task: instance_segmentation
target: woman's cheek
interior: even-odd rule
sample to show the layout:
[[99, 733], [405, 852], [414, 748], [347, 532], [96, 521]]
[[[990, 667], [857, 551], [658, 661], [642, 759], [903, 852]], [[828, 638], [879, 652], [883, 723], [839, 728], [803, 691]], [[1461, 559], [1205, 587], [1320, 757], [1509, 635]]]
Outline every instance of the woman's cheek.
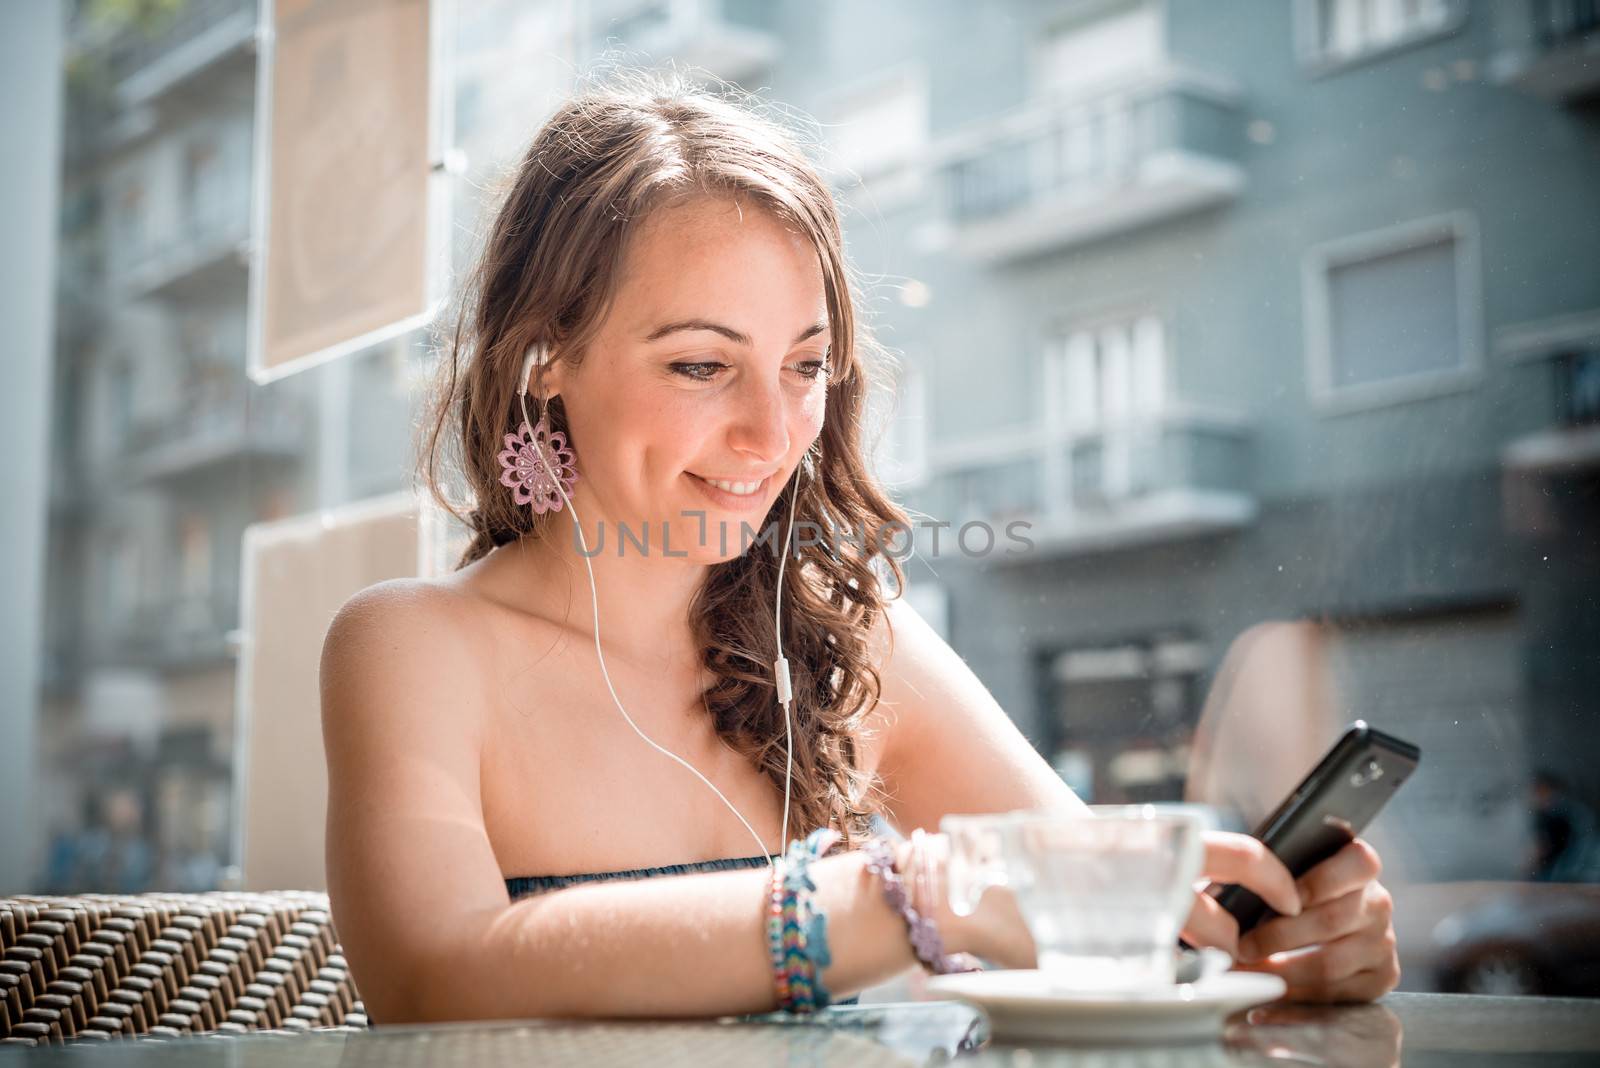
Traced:
[[805, 394], [801, 407], [802, 426], [808, 431], [807, 438], [808, 442], [819, 434], [823, 425], [826, 409], [827, 392], [825, 384], [818, 384]]

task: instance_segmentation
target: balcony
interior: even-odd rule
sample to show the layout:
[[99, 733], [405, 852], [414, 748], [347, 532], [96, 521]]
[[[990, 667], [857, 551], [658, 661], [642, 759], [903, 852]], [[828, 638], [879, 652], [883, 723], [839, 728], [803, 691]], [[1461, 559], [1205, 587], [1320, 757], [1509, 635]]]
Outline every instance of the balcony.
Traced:
[[1551, 427], [1512, 440], [1502, 451], [1502, 464], [1508, 471], [1529, 474], [1566, 474], [1600, 467], [1600, 346], [1576, 348], [1556, 355], [1547, 370], [1553, 378]]
[[1093, 429], [1057, 429], [947, 448], [935, 461], [934, 515], [958, 527], [973, 520], [990, 523], [1002, 540], [1007, 523], [1022, 521], [1032, 524], [1026, 535], [1035, 546], [1027, 553], [1002, 558], [1017, 562], [1047, 556], [1070, 555], [1220, 533], [1253, 523], [1259, 508], [1252, 492], [1254, 432], [1246, 419], [1230, 414], [1191, 407], [1176, 407], [1157, 415]]
[[1220, 79], [1171, 70], [1092, 96], [1039, 103], [946, 142], [934, 155], [946, 192], [955, 247], [977, 259], [995, 261], [1017, 258], [1073, 246], [1227, 203], [1239, 196], [1246, 179], [1240, 162], [1244, 120], [1236, 90]]
[[296, 460], [305, 450], [306, 421], [300, 411], [276, 401], [267, 402], [265, 392], [251, 395], [247, 404], [243, 389], [194, 396], [163, 420], [150, 422], [135, 428], [125, 445], [132, 479], [147, 484], [190, 480], [228, 468], [233, 462], [247, 458], [284, 462]]
[[773, 25], [775, 6], [759, 0], [615, 0], [595, 5], [602, 18], [599, 34], [616, 37], [629, 48], [641, 50], [652, 59], [703, 68], [726, 81], [741, 83], [759, 79], [780, 54], [781, 46]]
[[1573, 102], [1600, 94], [1600, 5], [1588, 0], [1532, 0], [1529, 7], [1530, 33], [1524, 46], [1507, 50], [1494, 57], [1493, 68], [1499, 80], [1531, 94], [1558, 102]]
[[[126, 247], [115, 268], [119, 288], [130, 297], [182, 301], [203, 300], [216, 295], [243, 295], [247, 281], [247, 251], [250, 234], [249, 202], [242, 196], [236, 195], [200, 205], [186, 214], [181, 223], [162, 235]], [[241, 178], [239, 191], [248, 190], [247, 180]]]
[[236, 56], [249, 56], [257, 25], [256, 0], [187, 0], [174, 14], [146, 28], [132, 27], [118, 36], [107, 48], [106, 64], [111, 73], [119, 105], [127, 110], [149, 103], [174, 88]]
[[109, 662], [167, 669], [190, 668], [231, 662], [233, 654], [227, 635], [238, 627], [238, 597], [234, 590], [214, 590], [209, 593], [169, 596], [138, 603], [115, 627], [102, 656]]

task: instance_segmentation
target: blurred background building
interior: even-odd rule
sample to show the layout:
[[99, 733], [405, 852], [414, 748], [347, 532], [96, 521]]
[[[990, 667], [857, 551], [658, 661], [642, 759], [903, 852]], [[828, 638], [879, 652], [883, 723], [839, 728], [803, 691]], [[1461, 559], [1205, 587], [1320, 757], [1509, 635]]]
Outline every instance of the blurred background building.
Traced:
[[[1394, 878], [1421, 885], [1500, 886], [1553, 870], [1535, 859], [1558, 823], [1568, 828], [1559, 878], [1596, 880], [1587, 816], [1600, 792], [1600, 165], [1600, 10], [1580, 0], [1039, 0], [770, 3], [754, 0], [462, 0], [454, 20], [455, 273], [471, 261], [481, 215], [538, 124], [597, 58], [692, 65], [815, 117], [880, 337], [901, 356], [878, 463], [899, 497], [927, 521], [908, 566], [912, 596], [1072, 786], [1095, 802], [1200, 800], [1245, 827], [1282, 791], [1252, 784], [1251, 767], [1285, 763], [1292, 782], [1344, 723], [1359, 716], [1422, 745], [1426, 761], [1383, 824]], [[64, 4], [64, 105], [37, 772], [37, 890], [205, 889], [230, 877], [242, 533], [251, 524], [371, 499], [408, 487], [416, 390], [429, 361], [421, 333], [260, 386], [244, 372], [258, 14], [253, 0], [78, 0]], [[1514, 962], [1489, 960], [1482, 983], [1537, 983]], [[1421, 936], [1432, 939], [1444, 905], [1421, 897]]]

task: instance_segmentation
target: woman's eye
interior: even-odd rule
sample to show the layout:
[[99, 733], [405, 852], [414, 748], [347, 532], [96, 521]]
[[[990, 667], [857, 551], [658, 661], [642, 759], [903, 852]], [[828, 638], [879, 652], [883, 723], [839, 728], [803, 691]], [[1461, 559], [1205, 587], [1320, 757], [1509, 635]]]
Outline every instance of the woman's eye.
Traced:
[[807, 379], [815, 379], [820, 375], [826, 376], [830, 369], [826, 360], [820, 359], [803, 361], [795, 366], [795, 370]]
[[727, 365], [713, 361], [704, 361], [700, 362], [679, 362], [670, 364], [669, 369], [674, 373], [683, 377], [698, 381], [712, 381], [721, 370], [725, 369]]

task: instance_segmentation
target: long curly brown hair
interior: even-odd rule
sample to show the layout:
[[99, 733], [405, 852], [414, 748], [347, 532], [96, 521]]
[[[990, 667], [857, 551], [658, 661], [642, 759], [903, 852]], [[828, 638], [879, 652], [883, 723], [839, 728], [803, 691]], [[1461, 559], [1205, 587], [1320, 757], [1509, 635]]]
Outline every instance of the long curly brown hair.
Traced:
[[[858, 321], [836, 204], [793, 130], [736, 89], [697, 87], [680, 76], [635, 74], [584, 90], [567, 101], [541, 128], [519, 164], [476, 267], [460, 294], [453, 341], [446, 344], [418, 471], [436, 501], [470, 528], [471, 540], [457, 569], [520, 537], [543, 538], [569, 519], [516, 506], [499, 480], [498, 452], [522, 418], [516, 391], [522, 358], [535, 343], [571, 362], [581, 361], [611, 302], [630, 231], [661, 204], [685, 194], [730, 195], [763, 208], [810, 238], [822, 269], [832, 338], [824, 427], [809, 456], [812, 478], [795, 478], [773, 504], [768, 523], [786, 519], [796, 492], [796, 530], [823, 531], [823, 537], [798, 538], [784, 578], [783, 646], [793, 674], [794, 781], [789, 821], [801, 831], [832, 825], [852, 844], [868, 832], [868, 819], [878, 806], [879, 781], [859, 767], [860, 731], [881, 690], [869, 651], [869, 634], [885, 608], [884, 581], [903, 589], [902, 567], [887, 549], [910, 528], [907, 516], [883, 492], [864, 459], [863, 430], [870, 368], [885, 369], [891, 357]], [[703, 695], [719, 736], [782, 788], [785, 775], [784, 721], [769, 668], [776, 655], [772, 619], [780, 562], [776, 552], [750, 551], [711, 567], [690, 608], [694, 637], [713, 682]], [[441, 464], [456, 468], [471, 504], [458, 507], [441, 488]], [[547, 403], [551, 425], [572, 439], [559, 396]]]

